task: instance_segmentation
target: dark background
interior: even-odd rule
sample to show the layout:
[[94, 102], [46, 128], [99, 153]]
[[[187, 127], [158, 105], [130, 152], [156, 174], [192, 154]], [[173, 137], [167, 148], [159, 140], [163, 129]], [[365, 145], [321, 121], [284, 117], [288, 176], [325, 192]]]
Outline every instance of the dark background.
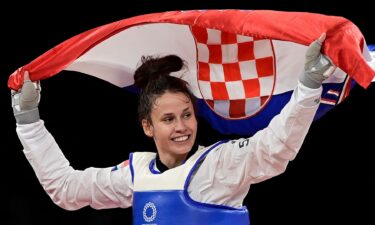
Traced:
[[[31, 167], [25, 158], [15, 132], [15, 121], [12, 114], [9, 91], [7, 84], [8, 77], [12, 72], [61, 42], [88, 29], [133, 16], [154, 12], [174, 10], [203, 9], [267, 9], [293, 11], [306, 11], [346, 17], [355, 23], [361, 30], [368, 43], [375, 44], [374, 19], [365, 0], [359, 0], [348, 3], [334, 0], [296, 1], [285, 0], [233, 1], [172, 1], [151, 0], [147, 1], [120, 1], [116, 3], [92, 1], [87, 3], [55, 1], [39, 5], [35, 3], [18, 3], [2, 8], [1, 18], [0, 107], [0, 133], [2, 209], [0, 219], [0, 224], [131, 224], [131, 209], [94, 210], [88, 207], [72, 212], [61, 209], [51, 201], [38, 182]], [[259, 184], [253, 185], [245, 202], [249, 209], [252, 225], [271, 224], [349, 224], [368, 224], [373, 221], [375, 180], [374, 157], [374, 144], [375, 111], [373, 106], [375, 98], [375, 87], [372, 85], [366, 90], [356, 85], [348, 98], [318, 121], [314, 122], [297, 158], [290, 163], [285, 173]], [[83, 169], [91, 166], [104, 167], [115, 165], [128, 158], [128, 152], [148, 149], [153, 146], [144, 136], [136, 121], [135, 107], [136, 101], [131, 94], [95, 78], [71, 72], [65, 72], [42, 82], [42, 100], [40, 104], [41, 117], [71, 163], [77, 169]], [[199, 133], [202, 144], [209, 144], [223, 137], [201, 120]]]

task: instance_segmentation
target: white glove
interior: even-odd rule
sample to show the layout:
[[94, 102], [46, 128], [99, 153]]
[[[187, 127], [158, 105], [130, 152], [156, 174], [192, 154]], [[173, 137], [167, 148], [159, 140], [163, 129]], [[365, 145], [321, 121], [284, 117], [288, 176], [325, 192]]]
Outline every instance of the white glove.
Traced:
[[28, 71], [25, 71], [24, 76], [24, 82], [21, 89], [17, 91], [11, 90], [11, 94], [13, 111], [17, 124], [27, 124], [36, 122], [40, 120], [39, 112], [38, 107], [40, 100], [40, 90], [41, 92], [40, 82], [33, 82], [30, 80]]
[[326, 38], [326, 34], [324, 32], [319, 38], [310, 44], [307, 50], [305, 57], [305, 63], [304, 72], [300, 75], [299, 79], [301, 83], [307, 87], [316, 89], [320, 87], [325, 79], [326, 79], [335, 71], [336, 67], [328, 57], [324, 55], [320, 52], [322, 44]]

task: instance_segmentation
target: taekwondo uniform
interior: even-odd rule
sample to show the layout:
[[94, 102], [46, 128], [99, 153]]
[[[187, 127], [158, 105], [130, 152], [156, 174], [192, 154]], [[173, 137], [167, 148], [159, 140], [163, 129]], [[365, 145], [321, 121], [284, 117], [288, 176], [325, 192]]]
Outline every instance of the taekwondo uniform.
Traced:
[[194, 154], [181, 165], [161, 173], [154, 163], [155, 153], [135, 153], [131, 155], [130, 160], [113, 167], [103, 168], [88, 168], [84, 170], [76, 170], [72, 168], [52, 136], [45, 127], [43, 120], [30, 124], [17, 125], [17, 132], [27, 158], [34, 170], [39, 181], [54, 203], [68, 210], [75, 210], [89, 205], [93, 208], [98, 209], [121, 207], [121, 208], [134, 207], [134, 224], [162, 225], [177, 224], [181, 225], [196, 224], [249, 224], [247, 209], [243, 207], [243, 201], [250, 189], [250, 185], [271, 178], [284, 172], [289, 161], [294, 159], [302, 144], [317, 110], [322, 89], [311, 89], [299, 84], [293, 94], [290, 101], [270, 123], [268, 127], [260, 131], [250, 138], [243, 138], [226, 142], [220, 142], [209, 147], [199, 147]]

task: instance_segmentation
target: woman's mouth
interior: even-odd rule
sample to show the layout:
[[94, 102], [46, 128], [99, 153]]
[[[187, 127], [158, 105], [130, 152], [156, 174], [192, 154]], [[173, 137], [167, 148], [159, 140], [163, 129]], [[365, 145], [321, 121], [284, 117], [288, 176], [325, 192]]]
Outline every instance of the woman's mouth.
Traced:
[[173, 138], [172, 137], [172, 141], [179, 142], [183, 142], [189, 139], [190, 137], [190, 135], [183, 135], [185, 136], [181, 136]]

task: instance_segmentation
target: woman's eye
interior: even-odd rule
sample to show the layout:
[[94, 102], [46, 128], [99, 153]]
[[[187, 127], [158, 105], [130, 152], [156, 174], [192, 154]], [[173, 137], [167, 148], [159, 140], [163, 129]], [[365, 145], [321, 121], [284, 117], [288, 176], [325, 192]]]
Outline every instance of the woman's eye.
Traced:
[[162, 120], [165, 122], [169, 122], [173, 121], [173, 118], [169, 117], [165, 118]]
[[191, 113], [186, 113], [185, 115], [184, 113], [184, 118], [190, 118], [191, 117]]

